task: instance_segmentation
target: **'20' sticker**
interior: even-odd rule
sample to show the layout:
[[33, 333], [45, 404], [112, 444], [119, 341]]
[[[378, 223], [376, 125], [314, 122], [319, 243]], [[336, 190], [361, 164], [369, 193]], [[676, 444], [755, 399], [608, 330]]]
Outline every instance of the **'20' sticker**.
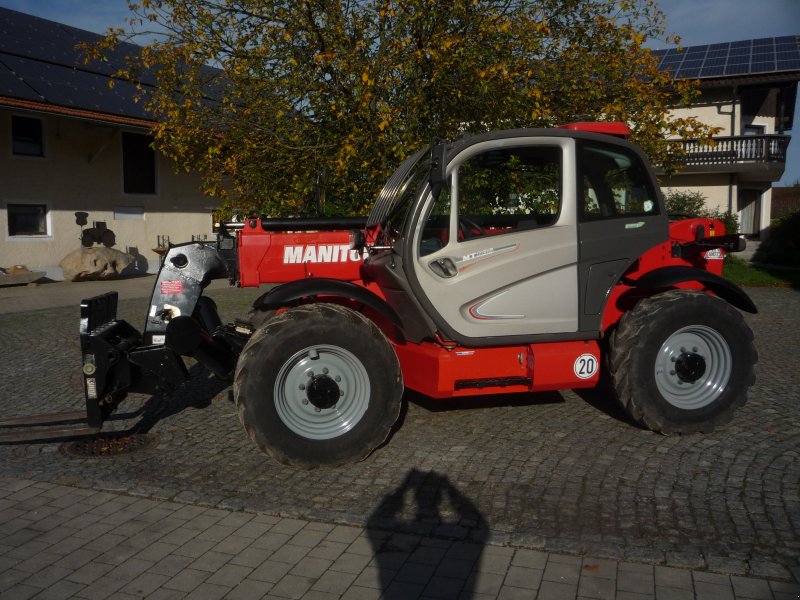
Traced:
[[580, 379], [590, 379], [597, 373], [599, 366], [599, 361], [593, 354], [583, 354], [575, 360], [573, 370], [574, 368], [574, 375]]

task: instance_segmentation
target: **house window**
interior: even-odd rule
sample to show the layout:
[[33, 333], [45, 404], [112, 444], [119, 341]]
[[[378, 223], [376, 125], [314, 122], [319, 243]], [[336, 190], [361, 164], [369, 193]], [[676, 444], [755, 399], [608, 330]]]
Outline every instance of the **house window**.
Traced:
[[43, 128], [41, 119], [16, 116], [12, 116], [11, 126], [12, 132], [12, 151], [14, 155], [25, 156], [44, 157], [43, 138]]
[[40, 204], [7, 204], [8, 226], [8, 232], [10, 236], [28, 236], [47, 235], [47, 209], [46, 205]]
[[130, 194], [156, 194], [156, 174], [155, 153], [151, 146], [152, 137], [138, 134], [122, 132], [123, 158], [123, 170], [124, 192]]

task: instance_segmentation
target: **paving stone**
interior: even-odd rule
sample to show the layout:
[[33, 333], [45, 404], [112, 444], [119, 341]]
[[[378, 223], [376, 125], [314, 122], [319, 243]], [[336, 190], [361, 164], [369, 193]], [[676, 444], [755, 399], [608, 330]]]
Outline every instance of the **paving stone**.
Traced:
[[654, 571], [655, 585], [659, 587], [666, 587], [692, 590], [692, 576], [690, 571], [686, 570], [668, 567], [657, 566]]
[[120, 592], [130, 594], [139, 597], [149, 597], [158, 589], [170, 580], [170, 576], [149, 572], [145, 572], [138, 576], [121, 588]]
[[515, 553], [512, 559], [511, 564], [515, 566], [544, 570], [548, 559], [548, 554], [543, 552], [522, 549], [518, 549]]
[[65, 600], [73, 597], [84, 589], [84, 585], [71, 581], [62, 579], [49, 586], [34, 597], [40, 600]]
[[272, 584], [260, 581], [249, 579], [245, 579], [227, 593], [225, 597], [228, 600], [257, 600], [264, 597], [272, 587]]
[[15, 600], [27, 600], [42, 592], [41, 588], [25, 584], [19, 584], [2, 591], [2, 598], [7, 598]]
[[581, 574], [581, 568], [579, 564], [571, 564], [564, 562], [561, 563], [549, 561], [543, 573], [543, 580], [572, 585], [577, 585], [579, 579]]
[[292, 565], [287, 563], [267, 560], [251, 572], [249, 576], [252, 579], [272, 583], [276, 583], [282, 579], [291, 569]]
[[176, 555], [169, 555], [158, 561], [148, 570], [150, 572], [167, 575], [171, 577], [176, 575], [191, 564], [194, 560], [194, 558]]
[[464, 578], [453, 578], [436, 575], [427, 582], [422, 592], [423, 598], [434, 598], [444, 600], [453, 600], [458, 599], [465, 584]]
[[531, 569], [523, 567], [511, 566], [505, 576], [504, 585], [519, 588], [531, 590], [538, 589], [543, 577], [543, 571], [536, 569]]
[[464, 590], [471, 592], [475, 595], [480, 595], [485, 594], [493, 597], [497, 595], [504, 582], [505, 577], [503, 573], [481, 572], [475, 572], [470, 574], [464, 586]]
[[537, 597], [550, 600], [573, 600], [576, 598], [577, 590], [577, 586], [572, 584], [562, 583], [551, 581], [542, 581]]
[[307, 526], [308, 522], [306, 521], [295, 519], [282, 519], [272, 527], [270, 531], [274, 533], [286, 534], [292, 536], [300, 532], [303, 528]]
[[185, 568], [179, 572], [165, 583], [162, 586], [166, 588], [186, 592], [191, 592], [207, 579], [211, 575], [207, 571]]
[[341, 571], [327, 571], [322, 574], [312, 586], [312, 590], [324, 592], [337, 595], [343, 594], [357, 578], [356, 574], [340, 572]]
[[270, 594], [277, 596], [293, 599], [297, 599], [302, 598], [311, 587], [316, 579], [289, 574], [285, 576], [270, 589]]
[[593, 598], [604, 599], [613, 598], [616, 592], [616, 582], [608, 578], [581, 576], [578, 585], [578, 596], [582, 598]]
[[[356, 574], [353, 586], [365, 588], [372, 588], [384, 590], [393, 580], [398, 570], [369, 565]], [[339, 573], [336, 571], [329, 571], [329, 573]]]

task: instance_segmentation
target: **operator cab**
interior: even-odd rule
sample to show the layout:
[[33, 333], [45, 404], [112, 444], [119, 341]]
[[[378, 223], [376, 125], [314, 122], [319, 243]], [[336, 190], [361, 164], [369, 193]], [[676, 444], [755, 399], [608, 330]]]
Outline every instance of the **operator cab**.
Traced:
[[412, 341], [438, 336], [464, 345], [483, 346], [598, 337], [603, 306], [610, 290], [634, 260], [651, 247], [668, 239], [668, 227], [662, 201], [643, 154], [633, 145], [616, 137], [579, 130], [510, 130], [466, 138], [447, 145], [433, 146], [408, 159], [388, 182], [366, 224], [376, 232], [363, 275], [379, 284], [389, 304], [398, 312]]

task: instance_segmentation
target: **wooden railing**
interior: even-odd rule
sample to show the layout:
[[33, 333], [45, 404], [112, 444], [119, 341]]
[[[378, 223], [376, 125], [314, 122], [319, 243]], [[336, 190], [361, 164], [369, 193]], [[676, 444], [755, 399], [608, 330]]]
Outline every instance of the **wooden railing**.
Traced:
[[689, 166], [734, 164], [747, 162], [770, 163], [786, 163], [786, 152], [790, 138], [786, 135], [755, 135], [751, 136], [715, 137], [709, 144], [696, 140], [690, 140], [679, 142], [686, 153], [682, 163]]

